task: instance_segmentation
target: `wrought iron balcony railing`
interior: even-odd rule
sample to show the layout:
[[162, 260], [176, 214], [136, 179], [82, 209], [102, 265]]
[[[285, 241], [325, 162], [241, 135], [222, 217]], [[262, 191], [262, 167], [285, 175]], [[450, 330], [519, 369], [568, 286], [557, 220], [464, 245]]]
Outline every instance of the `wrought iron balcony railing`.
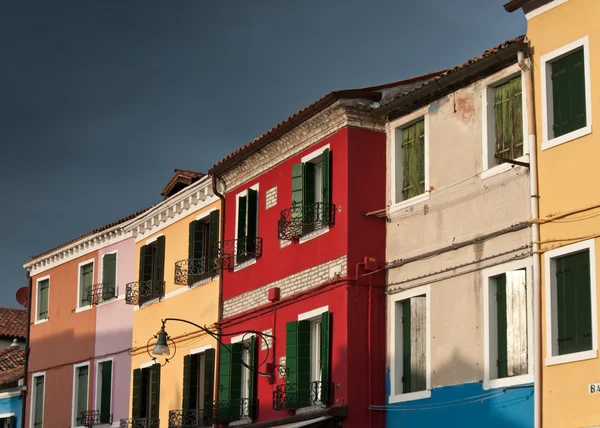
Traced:
[[331, 225], [335, 224], [335, 216], [336, 208], [334, 204], [319, 203], [321, 202], [310, 205], [295, 205], [281, 211], [278, 226], [278, 237], [282, 240], [292, 240], [297, 239], [305, 235]]
[[239, 239], [229, 240], [220, 242], [215, 252], [217, 255], [215, 262], [217, 266], [223, 269], [233, 270], [235, 266], [239, 265], [246, 261], [262, 256], [262, 249], [263, 239], [260, 237], [247, 237]]
[[173, 410], [169, 411], [169, 428], [191, 428], [210, 427], [213, 425], [213, 421], [208, 411], [193, 409], [181, 409], [177, 410]]
[[93, 305], [97, 305], [101, 303], [109, 301], [118, 297], [118, 289], [113, 286], [102, 283], [98, 284], [94, 285], [88, 295], [88, 301]]
[[103, 413], [99, 410], [91, 410], [87, 411], [81, 412], [80, 416], [77, 418], [77, 422], [78, 426], [89, 427], [102, 424], [112, 424], [112, 414]]
[[323, 383], [320, 381], [313, 381], [308, 384], [308, 389], [303, 391], [299, 391], [296, 384], [287, 383], [276, 387], [276, 389], [273, 393], [273, 410], [292, 410], [300, 408], [318, 405], [324, 406], [328, 403], [323, 398], [322, 392], [323, 390]]
[[156, 299], [161, 299], [164, 295], [165, 281], [159, 281], [150, 280], [146, 281], [133, 282], [126, 284], [126, 293], [125, 298], [126, 304], [138, 305], [141, 306], [147, 302]]
[[174, 283], [178, 285], [186, 285], [191, 287], [201, 281], [214, 277], [217, 273], [216, 267], [213, 258], [201, 257], [202, 258], [182, 260], [175, 263], [175, 272]]
[[225, 401], [213, 402], [213, 409], [205, 410], [205, 418], [204, 423], [207, 425], [220, 423], [224, 424], [245, 419], [252, 419], [256, 416], [256, 412], [258, 408], [258, 399], [253, 399], [244, 398]]
[[120, 428], [160, 428], [160, 420], [151, 418], [131, 418], [127, 419], [120, 419]]

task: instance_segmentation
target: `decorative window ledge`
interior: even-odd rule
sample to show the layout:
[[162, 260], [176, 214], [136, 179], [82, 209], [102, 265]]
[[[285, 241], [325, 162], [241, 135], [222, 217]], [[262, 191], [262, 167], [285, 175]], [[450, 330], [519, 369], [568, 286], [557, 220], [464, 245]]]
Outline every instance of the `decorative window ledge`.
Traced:
[[526, 374], [528, 375], [515, 376], [498, 379], [493, 379], [483, 382], [482, 389], [485, 390], [499, 388], [503, 388], [513, 386], [528, 384], [534, 382], [534, 376], [531, 374]]
[[239, 264], [236, 264], [233, 270], [235, 272], [236, 272], [252, 265], [256, 263], [257, 259], [258, 258], [254, 257]]
[[[520, 166], [506, 162], [492, 167], [486, 170], [482, 171], [480, 178], [482, 179], [486, 179], [494, 176], [511, 170]], [[529, 163], [529, 155], [524, 155], [513, 160], [520, 162], [524, 162]]]
[[402, 210], [408, 207], [427, 201], [429, 198], [430, 192], [426, 191], [426, 192], [422, 194], [400, 202], [391, 205], [389, 209], [390, 213], [394, 213]]
[[327, 226], [303, 236], [299, 239], [299, 243], [301, 244], [316, 238], [324, 234], [329, 232], [329, 226]]
[[75, 313], [79, 313], [87, 311], [91, 309], [92, 309], [93, 305], [87, 305], [89, 306], [80, 307], [75, 309]]
[[586, 351], [557, 356], [546, 357], [545, 361], [545, 365], [549, 366], [570, 363], [598, 358], [598, 350], [590, 350]]
[[390, 395], [388, 400], [390, 404], [417, 400], [426, 399], [431, 397], [431, 390], [423, 390], [425, 391], [420, 391], [408, 393], [399, 394], [395, 395]]

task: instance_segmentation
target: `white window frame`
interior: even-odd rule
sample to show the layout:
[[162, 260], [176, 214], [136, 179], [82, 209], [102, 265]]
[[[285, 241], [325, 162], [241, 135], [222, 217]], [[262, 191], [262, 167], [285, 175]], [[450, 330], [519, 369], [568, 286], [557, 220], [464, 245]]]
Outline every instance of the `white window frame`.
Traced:
[[77, 369], [86, 366], [88, 367], [87, 392], [87, 396], [86, 409], [89, 410], [89, 398], [90, 374], [90, 361], [82, 363], [74, 364], [73, 367], [73, 387], [71, 415], [72, 417], [72, 427], [82, 427], [81, 425], [77, 425], [76, 404], [77, 394], [78, 392], [77, 387]]
[[100, 258], [100, 268], [98, 272], [97, 283], [102, 283], [104, 266], [104, 256], [111, 254], [116, 254], [115, 273], [115, 298], [109, 301], [100, 303], [100, 305], [111, 303], [117, 300], [119, 296], [118, 293], [118, 286], [117, 288], [118, 280], [118, 269], [119, 259], [118, 250], [116, 249], [102, 254]]
[[512, 169], [514, 165], [509, 163], [505, 163], [498, 165], [490, 165], [489, 160], [490, 150], [494, 150], [496, 141], [495, 128], [494, 91], [497, 87], [519, 76], [521, 77], [522, 95], [523, 152], [523, 155], [514, 160], [524, 162], [529, 162], [528, 132], [529, 133], [527, 118], [526, 80], [523, 73], [518, 64], [515, 64], [482, 81], [484, 88], [482, 92], [482, 169], [481, 178], [484, 179]]
[[95, 277], [94, 273], [96, 268], [95, 263], [95, 259], [94, 258], [83, 261], [78, 264], [77, 275], [77, 297], [76, 308], [75, 312], [77, 313], [89, 310], [94, 306], [91, 303], [85, 306], [80, 306], [81, 298], [81, 271], [82, 267], [91, 263], [92, 265], [93, 273], [92, 277]]
[[207, 350], [212, 349], [213, 349], [213, 345], [209, 345], [206, 345], [191, 349], [189, 352], [190, 355], [198, 354], [203, 353]]
[[[251, 337], [256, 337], [255, 333], [248, 334], [242, 334], [231, 338], [231, 344], [243, 342], [244, 343], [249, 341]], [[247, 382], [243, 381], [244, 378], [243, 373], [241, 377], [242, 381], [241, 390], [248, 387]], [[248, 373], [248, 377], [252, 375], [251, 370], [243, 365], [242, 366], [242, 371], [246, 371]], [[244, 352], [242, 349], [242, 360], [244, 357]], [[240, 420], [245, 420], [249, 418], [245, 417]], [[249, 361], [244, 361], [244, 363], [249, 364]], [[251, 391], [246, 391], [248, 396]], [[242, 398], [247, 398], [246, 396]]]
[[[41, 372], [37, 372], [33, 373], [31, 378], [32, 380], [32, 385], [31, 390], [32, 392], [30, 402], [30, 408], [29, 427], [34, 428], [34, 418], [35, 404], [36, 406], [35, 399], [35, 384], [34, 380], [38, 377], [44, 377], [44, 389], [42, 399], [43, 403], [42, 404], [42, 421], [44, 421], [45, 411], [45, 396], [47, 388], [46, 373], [45, 371]], [[23, 402], [22, 405], [26, 405]]]
[[[38, 278], [36, 281], [36, 291], [35, 308], [35, 312], [34, 325], [36, 325], [47, 322], [49, 319], [50, 294], [50, 275], [46, 275], [46, 276]], [[38, 311], [40, 296], [40, 282], [44, 281], [48, 280], [48, 315], [46, 319], [38, 319], [39, 313], [39, 309]]]
[[111, 391], [110, 410], [109, 414], [113, 414], [113, 407], [114, 385], [114, 359], [111, 357], [107, 358], [96, 360], [95, 375], [95, 385], [94, 383], [95, 398], [94, 399], [95, 407], [99, 412], [101, 409], [101, 390], [99, 390], [100, 382], [99, 376], [100, 374], [100, 364], [107, 361], [111, 361]]
[[[389, 123], [388, 128], [390, 134], [391, 148], [390, 168], [391, 198], [392, 204], [390, 208], [390, 212], [395, 212], [405, 208], [428, 200], [430, 195], [429, 154], [430, 147], [429, 142], [429, 105], [410, 114]], [[397, 201], [396, 182], [396, 175], [397, 171], [396, 160], [396, 131], [407, 127], [422, 119], [424, 120], [424, 149], [425, 189], [424, 193], [402, 201]]]
[[[596, 282], [597, 284], [596, 268], [595, 239], [587, 240], [568, 245], [548, 251], [544, 254], [545, 282], [544, 280], [545, 294], [546, 355], [545, 362], [546, 366], [568, 363], [598, 358], [598, 316]], [[592, 350], [585, 351], [562, 355], [558, 355], [557, 343], [554, 339], [558, 333], [558, 326], [556, 322], [557, 307], [556, 302], [556, 285], [554, 280], [556, 273], [556, 264], [555, 259], [563, 256], [589, 250], [590, 264], [591, 317], [592, 327]]]
[[[246, 189], [236, 194], [235, 215], [235, 239], [237, 239], [238, 233], [238, 225], [239, 205], [239, 201], [240, 197], [248, 196], [248, 190], [251, 189], [257, 191], [257, 237], [259, 234], [259, 214], [260, 200], [259, 183], [257, 183], [252, 186], [250, 186]], [[251, 258], [245, 261], [239, 265], [237, 265], [237, 251], [235, 251], [234, 264], [234, 271], [238, 271], [256, 263], [257, 260], [256, 257]]]
[[[320, 326], [322, 314], [329, 311], [329, 306], [324, 306], [298, 315], [298, 321], [311, 321], [310, 336], [311, 351], [314, 349], [320, 350], [320, 346], [322, 338], [319, 331], [317, 336], [316, 325]], [[319, 356], [317, 360], [318, 361], [314, 361], [312, 351], [311, 353], [311, 368], [310, 372], [311, 382], [313, 382], [314, 368], [321, 363]], [[313, 406], [318, 404], [319, 403], [314, 403]], [[322, 380], [322, 372], [320, 377]]]
[[[582, 137], [592, 132], [592, 102], [591, 79], [590, 58], [589, 37], [586, 36], [541, 56], [540, 60], [542, 108], [542, 151]], [[552, 62], [555, 61], [583, 47], [584, 61], [585, 95], [586, 99], [586, 126], [555, 138], [552, 133], [553, 115], [553, 99], [551, 75], [552, 71]]]
[[[390, 370], [390, 394], [388, 398], [389, 403], [394, 403], [431, 398], [431, 338], [432, 334], [431, 329], [431, 290], [430, 285], [424, 285], [391, 295], [389, 298], [389, 326], [390, 360], [389, 364]], [[396, 376], [402, 376], [402, 356], [396, 356], [396, 326], [397, 322], [396, 317], [396, 304], [409, 298], [424, 295], [426, 298], [426, 327], [427, 331], [426, 350], [426, 389], [423, 391], [412, 392], [406, 393], [396, 392]], [[398, 366], [400, 373], [396, 371]]]
[[[533, 342], [533, 295], [532, 290], [533, 278], [531, 261], [528, 259], [514, 261], [489, 268], [482, 271], [484, 322], [484, 375], [483, 390], [529, 383], [533, 382], [533, 369], [534, 359], [532, 358]], [[492, 317], [491, 305], [494, 294], [489, 292], [492, 286], [491, 281], [496, 277], [510, 271], [518, 270], [521, 269], [526, 269], [527, 293], [527, 323], [528, 335], [527, 339], [528, 353], [528, 373], [524, 375], [501, 378], [492, 377], [492, 373], [496, 366], [497, 352], [497, 342], [491, 337]]]

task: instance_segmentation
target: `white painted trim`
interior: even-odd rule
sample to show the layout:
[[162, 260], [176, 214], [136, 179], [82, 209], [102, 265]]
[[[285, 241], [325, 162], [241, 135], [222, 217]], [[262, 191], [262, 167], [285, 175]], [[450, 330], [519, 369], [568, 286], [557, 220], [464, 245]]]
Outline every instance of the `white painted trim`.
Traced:
[[324, 234], [329, 232], [329, 226], [327, 226], [321, 228], [317, 230], [302, 236], [299, 240], [299, 244], [302, 244], [306, 242], [316, 238]]
[[10, 392], [0, 392], [0, 399], [9, 398], [22, 395], [21, 394], [21, 392], [20, 388], [16, 388], [14, 391]]
[[155, 358], [151, 360], [140, 364], [139, 368], [141, 369], [145, 369], [150, 367], [157, 363]]
[[[35, 397], [34, 391], [35, 386], [34, 379], [38, 377], [44, 377], [44, 389], [42, 399], [43, 403], [42, 404], [42, 422], [45, 418], [45, 396], [47, 388], [46, 376], [46, 372], [44, 371], [42, 372], [36, 372], [31, 375], [32, 383], [31, 389], [32, 393], [31, 395], [30, 404], [29, 427], [34, 428], [34, 421]], [[27, 403], [21, 403], [21, 405], [25, 405]]]
[[255, 333], [245, 333], [231, 338], [231, 339], [230, 343], [232, 344], [241, 342], [249, 339], [250, 338], [255, 336]]
[[[595, 239], [590, 239], [554, 249], [544, 253], [544, 259], [545, 279], [544, 284], [545, 292], [545, 296], [546, 354], [545, 364], [548, 365], [560, 364], [594, 358], [597, 358], [598, 352], [598, 315], [596, 282], [597, 284], [596, 267]], [[591, 315], [592, 321], [592, 350], [572, 354], [558, 355], [558, 347], [553, 338], [557, 336], [558, 330], [557, 322], [555, 314], [557, 313], [555, 280], [556, 270], [554, 259], [571, 254], [584, 251], [589, 250], [590, 266]]]
[[[235, 215], [235, 235], [234, 239], [237, 239], [238, 235], [238, 226], [239, 204], [239, 198], [248, 195], [248, 189], [251, 189], [257, 191], [257, 229], [257, 236], [259, 236], [259, 216], [260, 198], [259, 183], [257, 183], [252, 186], [250, 186], [244, 190], [236, 194]], [[249, 265], [256, 263], [256, 258], [248, 260], [237, 267], [237, 248], [235, 252], [234, 263], [234, 271], [240, 270]]]
[[318, 308], [298, 315], [298, 321], [307, 320], [314, 318], [324, 313], [329, 311], [329, 306], [324, 306], [319, 308]]
[[[425, 285], [390, 295], [388, 302], [388, 315], [389, 320], [388, 329], [390, 348], [389, 352], [390, 358], [389, 362], [390, 374], [390, 394], [388, 398], [388, 403], [395, 403], [422, 399], [431, 397], [431, 297], [431, 289], [430, 285]], [[426, 326], [427, 330], [426, 351], [426, 390], [408, 393], [396, 393], [395, 389], [396, 367], [396, 360], [395, 349], [396, 345], [395, 334], [395, 328], [396, 322], [395, 318], [396, 308], [396, 303], [419, 295], [425, 295], [426, 299]]]
[[[390, 134], [391, 148], [391, 165], [390, 169], [391, 197], [392, 204], [390, 211], [396, 211], [405, 207], [416, 204], [429, 198], [430, 181], [429, 172], [429, 118], [429, 105], [420, 109], [394, 121], [390, 122], [387, 129]], [[424, 147], [425, 191], [423, 194], [401, 201], [396, 201], [396, 130], [399, 128], [404, 128], [421, 119], [422, 117], [424, 121]]]
[[[105, 256], [111, 254], [115, 254], [116, 256], [115, 271], [115, 294], [117, 294], [118, 284], [119, 284], [118, 279], [118, 268], [119, 260], [118, 249], [115, 249], [115, 250], [108, 252], [102, 254], [100, 258], [100, 268], [98, 271], [97, 283], [103, 283], [102, 278], [103, 280], [104, 258]], [[105, 303], [109, 303], [110, 301], [108, 302], [103, 302]]]
[[[45, 276], [41, 277], [36, 280], [36, 291], [35, 308], [34, 321], [34, 325], [40, 324], [48, 321], [49, 317], [50, 295], [50, 274]], [[39, 283], [46, 280], [49, 282], [48, 289], [48, 299], [47, 318], [42, 320], [38, 319], [39, 311], [38, 313], [39, 296], [40, 298], [39, 291]]]
[[515, 160], [528, 163], [529, 146], [527, 136], [529, 133], [526, 108], [527, 102], [525, 89], [526, 85], [524, 74], [517, 63], [482, 81], [484, 87], [481, 92], [482, 94], [482, 169], [481, 178], [484, 179], [510, 170], [515, 166], [507, 163], [489, 166], [489, 150], [494, 146], [496, 141], [495, 128], [495, 114], [493, 105], [494, 99], [494, 89], [499, 86], [519, 76], [521, 77], [522, 95], [522, 113], [523, 135], [523, 155]]
[[109, 357], [96, 360], [95, 371], [94, 396], [95, 409], [100, 410], [101, 406], [101, 394], [98, 390], [98, 381], [100, 371], [99, 368], [100, 364], [107, 361], [111, 361], [111, 387], [110, 410], [109, 414], [113, 414], [114, 379], [114, 361], [113, 357]]
[[551, 2], [537, 8], [538, 9], [533, 10], [530, 12], [525, 14], [526, 19], [529, 20], [542, 14], [550, 10], [567, 2], [569, 0], [553, 0]]
[[205, 345], [200, 347], [194, 348], [189, 351], [189, 354], [192, 355], [202, 353], [209, 349], [213, 349], [213, 345], [212, 345], [208, 344], [210, 345]]
[[[533, 295], [532, 291], [533, 277], [532, 263], [530, 259], [524, 259], [510, 262], [485, 269], [481, 271], [483, 291], [484, 338], [484, 378], [482, 387], [484, 390], [528, 383], [533, 382], [534, 359], [531, 357], [534, 344], [532, 330], [533, 332]], [[492, 297], [490, 293], [490, 279], [501, 274], [520, 269], [526, 269], [527, 301], [527, 327], [528, 335], [527, 339], [528, 353], [528, 371], [527, 375], [509, 377], [500, 379], [492, 377], [491, 373], [494, 366], [492, 359], [492, 355], [497, 355], [496, 344], [490, 337], [491, 322], [490, 299]]]
[[145, 241], [145, 245], [148, 245], [153, 243], [156, 242], [159, 237], [164, 236], [164, 234], [163, 233], [159, 233], [157, 234], [151, 238], [150, 238]]
[[211, 213], [218, 210], [218, 208], [217, 207], [214, 207], [202, 212], [196, 216], [196, 220], [206, 219], [210, 214]]
[[73, 367], [73, 385], [72, 396], [71, 419], [72, 419], [71, 424], [72, 427], [82, 427], [77, 424], [77, 415], [75, 415], [77, 390], [76, 391], [77, 379], [77, 369], [81, 367], [88, 366], [87, 391], [87, 396], [86, 409], [89, 409], [89, 398], [90, 374], [90, 361], [82, 363], [74, 364]]
[[[590, 59], [589, 37], [586, 36], [542, 56], [540, 60], [542, 102], [541, 106], [542, 110], [542, 151], [565, 143], [589, 134], [592, 132], [592, 101], [591, 82]], [[553, 122], [552, 88], [551, 71], [551, 65], [553, 61], [557, 60], [578, 49], [583, 47], [584, 59], [584, 72], [585, 86], [586, 108], [586, 126], [556, 138], [554, 138], [551, 129]]]
[[0, 414], [0, 419], [4, 418], [8, 418], [16, 415], [14, 414], [16, 413], [2, 413], [4, 414]]
[[330, 149], [330, 144], [326, 144], [326, 145], [314, 151], [309, 154], [302, 157], [301, 159], [301, 163], [306, 163], [320, 156], [324, 153], [325, 150]]
[[95, 258], [94, 258], [83, 261], [78, 264], [77, 273], [78, 277], [77, 282], [77, 299], [76, 308], [75, 312], [77, 313], [86, 310], [91, 309], [92, 305], [91, 304], [84, 306], [80, 306], [81, 298], [81, 269], [82, 267], [91, 263], [92, 265], [92, 285], [94, 285], [95, 269]]

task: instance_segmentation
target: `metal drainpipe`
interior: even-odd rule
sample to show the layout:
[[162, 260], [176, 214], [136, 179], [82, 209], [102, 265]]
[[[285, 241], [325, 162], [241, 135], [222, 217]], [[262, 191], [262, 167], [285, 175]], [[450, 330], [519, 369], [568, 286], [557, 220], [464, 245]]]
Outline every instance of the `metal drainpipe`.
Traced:
[[[533, 301], [534, 323], [534, 428], [542, 428], [542, 387], [541, 324], [541, 258], [539, 253], [540, 225], [535, 221], [532, 225], [533, 275]], [[529, 158], [530, 168], [530, 205], [531, 215], [533, 219], [539, 218], [539, 198], [538, 191], [537, 168], [536, 126], [534, 113], [533, 80], [531, 57], [528, 62], [523, 51], [518, 51], [518, 63], [523, 72], [525, 77], [524, 81], [526, 86], [526, 100], [528, 136]]]
[[23, 385], [21, 389], [21, 398], [22, 402], [21, 405], [22, 409], [21, 416], [21, 428], [25, 428], [26, 402], [27, 397], [28, 373], [28, 363], [30, 351], [30, 336], [31, 314], [31, 307], [32, 285], [33, 281], [29, 270], [27, 270], [26, 274], [28, 281], [28, 288], [27, 309], [28, 313], [27, 324], [27, 331], [25, 353], [24, 376], [24, 380]]
[[[223, 242], [224, 238], [225, 216], [225, 211], [226, 209], [224, 196], [217, 190], [217, 178], [214, 174], [212, 177], [212, 187], [213, 193], [219, 197], [221, 201], [221, 219], [220, 236], [219, 241]], [[215, 372], [216, 378], [215, 401], [219, 403], [219, 397], [220, 387], [219, 383], [220, 375], [220, 363], [219, 365], [220, 357], [221, 347], [217, 346], [216, 360], [215, 362], [216, 368]], [[222, 309], [223, 287], [223, 273], [222, 268], [219, 277], [218, 309], [218, 321], [222, 321]], [[220, 326], [219, 328], [219, 334], [220, 332]]]

